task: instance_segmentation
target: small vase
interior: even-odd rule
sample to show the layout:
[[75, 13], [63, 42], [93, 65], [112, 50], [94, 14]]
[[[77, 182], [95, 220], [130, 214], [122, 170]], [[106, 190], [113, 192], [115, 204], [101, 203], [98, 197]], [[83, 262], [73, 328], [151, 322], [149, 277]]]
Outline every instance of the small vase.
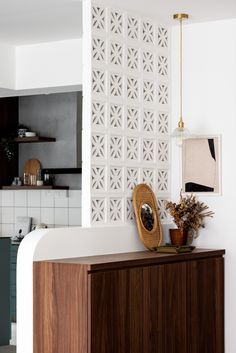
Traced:
[[182, 246], [187, 244], [188, 235], [188, 231], [184, 229], [169, 229], [170, 234], [171, 244], [175, 246]]

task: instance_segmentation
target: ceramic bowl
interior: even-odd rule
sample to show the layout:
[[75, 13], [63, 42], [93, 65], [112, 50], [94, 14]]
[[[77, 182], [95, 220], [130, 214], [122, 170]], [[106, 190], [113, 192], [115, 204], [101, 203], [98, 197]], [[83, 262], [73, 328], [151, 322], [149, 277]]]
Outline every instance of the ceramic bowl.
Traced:
[[27, 131], [26, 133], [25, 131], [25, 136], [28, 137], [35, 137], [36, 135], [36, 133], [35, 132], [31, 132]]

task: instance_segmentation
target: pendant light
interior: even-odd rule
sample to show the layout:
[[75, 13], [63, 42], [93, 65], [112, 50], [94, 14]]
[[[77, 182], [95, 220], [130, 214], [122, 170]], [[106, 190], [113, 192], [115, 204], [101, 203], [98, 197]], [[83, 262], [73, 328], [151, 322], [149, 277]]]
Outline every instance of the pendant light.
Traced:
[[188, 19], [188, 14], [178, 13], [180, 14], [175, 14], [173, 15], [173, 19], [178, 20], [180, 23], [180, 116], [178, 124], [178, 126], [173, 132], [170, 136], [176, 139], [176, 144], [181, 147], [182, 145], [183, 140], [190, 137], [190, 133], [189, 130], [184, 127], [184, 123], [182, 114], [183, 110], [183, 96], [182, 92], [183, 92], [182, 88], [183, 74], [183, 48], [182, 41], [183, 43], [182, 36], [182, 22], [184, 19]]

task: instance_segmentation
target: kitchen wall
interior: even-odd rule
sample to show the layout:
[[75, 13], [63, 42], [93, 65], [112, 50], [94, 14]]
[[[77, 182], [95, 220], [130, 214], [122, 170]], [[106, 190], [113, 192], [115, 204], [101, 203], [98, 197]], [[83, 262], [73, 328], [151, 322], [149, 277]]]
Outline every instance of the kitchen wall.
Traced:
[[[36, 95], [19, 97], [19, 123], [25, 125], [41, 136], [52, 137], [56, 137], [56, 142], [50, 143], [45, 143], [19, 144], [19, 167], [20, 175], [23, 176], [23, 168], [26, 160], [33, 158], [39, 159], [43, 168], [73, 168], [81, 166], [81, 145], [82, 105], [82, 92], [72, 92], [68, 93], [60, 93], [45, 95]], [[57, 181], [57, 185], [68, 185], [72, 188], [76, 189], [80, 189], [81, 185], [81, 177], [77, 175], [60, 175]]]
[[[236, 293], [235, 271], [236, 265], [236, 240], [234, 227], [236, 191], [235, 186], [236, 174], [234, 152], [234, 146], [236, 126], [236, 43], [235, 39], [236, 27], [236, 20], [234, 20], [188, 25], [184, 26], [184, 85], [183, 89], [184, 99], [184, 122], [193, 134], [205, 135], [210, 134], [221, 134], [222, 138], [222, 196], [200, 197], [215, 213], [214, 218], [208, 221], [205, 229], [201, 230], [200, 235], [195, 244], [200, 247], [209, 248], [226, 248], [225, 265], [225, 313], [226, 353], [236, 353], [235, 323], [236, 311], [236, 305], [235, 301]], [[174, 27], [172, 36], [172, 126], [176, 126], [179, 114], [178, 93], [179, 74], [178, 57], [179, 34], [178, 27]], [[181, 183], [180, 149], [173, 144], [172, 155], [172, 197], [174, 201], [178, 199]]]
[[46, 223], [50, 228], [59, 227], [81, 226], [81, 190], [75, 190], [68, 191], [64, 190], [19, 190], [15, 191], [7, 190], [2, 190], [0, 193], [0, 236], [11, 236], [15, 234], [15, 225], [17, 216], [27, 216], [32, 217], [33, 226], [39, 223]]

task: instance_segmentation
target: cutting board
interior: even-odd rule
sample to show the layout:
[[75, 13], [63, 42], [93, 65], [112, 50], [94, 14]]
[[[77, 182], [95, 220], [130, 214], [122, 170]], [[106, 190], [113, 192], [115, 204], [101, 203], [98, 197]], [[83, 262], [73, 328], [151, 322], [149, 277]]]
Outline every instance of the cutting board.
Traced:
[[35, 159], [30, 159], [26, 161], [24, 167], [24, 173], [29, 174], [37, 175], [39, 170], [41, 169], [41, 164], [39, 160]]

